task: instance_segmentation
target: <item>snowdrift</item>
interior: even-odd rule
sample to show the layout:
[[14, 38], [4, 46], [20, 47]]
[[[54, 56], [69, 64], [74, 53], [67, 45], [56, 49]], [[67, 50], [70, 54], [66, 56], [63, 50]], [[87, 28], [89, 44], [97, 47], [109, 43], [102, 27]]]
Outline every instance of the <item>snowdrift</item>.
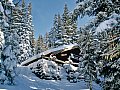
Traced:
[[[16, 84], [15, 86], [1, 85], [0, 83], [0, 90], [82, 90], [86, 89], [86, 90], [88, 89], [89, 90], [87, 87], [86, 83], [83, 81], [81, 81], [77, 83], [71, 83], [66, 80], [59, 81], [51, 80], [42, 80], [35, 76], [28, 67], [22, 67], [24, 66], [20, 67], [22, 66], [18, 67], [18, 72], [16, 73], [20, 73], [16, 78], [15, 80]], [[93, 90], [101, 90], [101, 88], [97, 85], [94, 83], [93, 84]]]

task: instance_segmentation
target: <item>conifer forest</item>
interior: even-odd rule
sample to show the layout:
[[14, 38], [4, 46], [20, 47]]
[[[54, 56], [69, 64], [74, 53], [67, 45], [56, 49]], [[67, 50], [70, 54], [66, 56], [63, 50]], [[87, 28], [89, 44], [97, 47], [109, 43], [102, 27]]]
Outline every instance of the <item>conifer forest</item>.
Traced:
[[[64, 7], [61, 7], [63, 11], [62, 13], [56, 12], [53, 19], [51, 29], [46, 31], [42, 30], [39, 30], [39, 36], [36, 37], [35, 32], [36, 32], [34, 23], [33, 22], [34, 18], [33, 13], [33, 6], [31, 0], [0, 0], [0, 90], [120, 90], [120, 0], [72, 0], [75, 5], [70, 11], [69, 6], [65, 1], [64, 3]], [[88, 21], [83, 23], [84, 25], [79, 24], [84, 17]], [[40, 31], [44, 31], [45, 32], [44, 36]], [[39, 4], [43, 0], [38, 1]], [[45, 0], [44, 2], [50, 1], [49, 0]], [[55, 0], [51, 0], [52, 3]], [[45, 20], [46, 18], [42, 18]], [[36, 22], [40, 22], [39, 20]]]

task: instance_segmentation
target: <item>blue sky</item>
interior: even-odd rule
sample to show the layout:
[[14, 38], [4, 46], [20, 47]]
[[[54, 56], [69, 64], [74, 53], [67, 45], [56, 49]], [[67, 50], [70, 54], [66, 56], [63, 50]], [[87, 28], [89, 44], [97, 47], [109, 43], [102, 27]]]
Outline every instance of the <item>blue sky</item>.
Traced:
[[[35, 38], [36, 38], [41, 34], [43, 35], [47, 32], [49, 32], [53, 24], [54, 15], [59, 13], [60, 14], [62, 15], [63, 13], [64, 8], [63, 10], [65, 3], [69, 6], [68, 7], [69, 11], [75, 10], [74, 9], [76, 5], [76, 0], [25, 0], [27, 4], [30, 2], [32, 3], [32, 10], [33, 22], [35, 33]], [[81, 20], [80, 18], [78, 25], [79, 23], [79, 27], [85, 23], [86, 20], [87, 22], [87, 19], [85, 18]], [[13, 0], [16, 1], [20, 1], [18, 0]]]
[[45, 35], [44, 34], [49, 31], [50, 31], [51, 28], [53, 24], [53, 21], [54, 15], [59, 13], [62, 14], [63, 12], [63, 10], [65, 3], [67, 4], [70, 11], [73, 10], [74, 6], [75, 8], [75, 0], [26, 0], [26, 2], [32, 2], [32, 11], [33, 21], [35, 32], [35, 37], [37, 38], [39, 34]]

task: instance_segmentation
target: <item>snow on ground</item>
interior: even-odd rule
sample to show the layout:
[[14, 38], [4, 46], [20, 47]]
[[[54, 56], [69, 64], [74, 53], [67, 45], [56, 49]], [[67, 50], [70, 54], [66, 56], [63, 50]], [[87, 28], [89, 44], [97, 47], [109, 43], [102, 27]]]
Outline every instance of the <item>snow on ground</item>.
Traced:
[[[32, 73], [31, 74], [31, 70], [27, 67], [19, 67], [17, 71], [20, 71], [16, 73], [20, 73], [19, 74], [15, 80], [16, 84], [15, 86], [3, 85], [0, 84], [0, 90], [81, 90], [85, 89], [87, 90], [87, 87], [85, 82], [81, 80], [80, 82], [76, 83], [70, 83], [66, 80], [59, 81], [51, 80], [42, 80], [37, 77]], [[99, 85], [93, 84], [94, 87], [93, 90], [101, 90], [100, 87], [97, 86]]]

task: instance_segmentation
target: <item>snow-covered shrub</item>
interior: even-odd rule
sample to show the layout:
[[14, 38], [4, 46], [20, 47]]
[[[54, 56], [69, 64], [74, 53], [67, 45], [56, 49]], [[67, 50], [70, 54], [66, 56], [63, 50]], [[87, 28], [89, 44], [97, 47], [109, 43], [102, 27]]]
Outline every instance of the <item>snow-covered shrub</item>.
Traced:
[[57, 64], [55, 62], [46, 60], [44, 59], [40, 59], [36, 64], [32, 66], [31, 64], [32, 70], [39, 78], [44, 79], [53, 79], [57, 80], [60, 79], [59, 70]]
[[0, 63], [0, 83], [3, 84], [6, 79], [5, 72], [5, 70], [4, 72], [1, 66], [1, 61]]
[[64, 64], [63, 66], [67, 74], [67, 76], [66, 76], [68, 81], [76, 83], [77, 81], [78, 76], [79, 76], [77, 72], [78, 68], [79, 67], [76, 67], [70, 64]]
[[4, 71], [0, 71], [0, 83], [3, 84], [4, 84], [4, 82], [6, 79], [5, 72]]
[[69, 72], [67, 76], [67, 80], [70, 82], [72, 82], [76, 83], [77, 82], [77, 78], [74, 72]]

